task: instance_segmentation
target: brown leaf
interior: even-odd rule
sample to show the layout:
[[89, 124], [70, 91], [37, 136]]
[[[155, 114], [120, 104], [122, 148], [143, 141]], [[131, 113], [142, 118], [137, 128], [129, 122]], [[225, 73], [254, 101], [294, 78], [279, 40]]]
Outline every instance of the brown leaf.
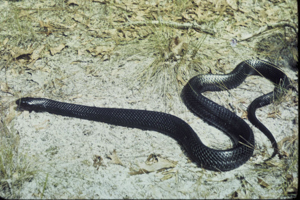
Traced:
[[93, 0], [93, 2], [105, 3], [109, 3], [109, 1], [107, 0]]
[[178, 162], [168, 160], [168, 159], [163, 158], [158, 155], [150, 154], [145, 163], [140, 163], [139, 166], [140, 169], [139, 170], [135, 170], [131, 169], [131, 171], [129, 174], [133, 175], [147, 173], [158, 171], [169, 168], [174, 168], [177, 163]]
[[15, 58], [15, 59], [21, 56], [28, 55], [30, 55], [33, 51], [33, 49], [29, 48], [31, 49], [22, 49], [17, 47], [13, 47], [11, 51], [10, 52], [13, 58]]
[[194, 4], [199, 5], [200, 5], [201, 1], [202, 0], [193, 0]]
[[268, 113], [267, 118], [277, 118], [278, 115], [280, 115], [282, 114], [278, 111], [273, 111], [275, 112]]
[[60, 52], [61, 52], [61, 50], [65, 48], [66, 45], [64, 44], [60, 44], [59, 46], [52, 48], [50, 48], [51, 55], [54, 55]]
[[181, 55], [186, 51], [188, 47], [188, 43], [186, 43], [183, 37], [179, 38], [178, 36], [174, 38], [173, 38], [170, 43], [169, 48], [170, 46], [170, 51], [174, 53], [174, 55]]
[[93, 158], [93, 167], [95, 167], [98, 171], [99, 168], [102, 164], [102, 160], [103, 160], [101, 156], [97, 155], [94, 155]]
[[239, 9], [238, 8], [237, 4], [237, 0], [226, 0], [227, 4], [235, 10]]
[[108, 29], [110, 30], [105, 30], [101, 33], [104, 34], [101, 36], [105, 37], [109, 37], [116, 38], [118, 36], [118, 32], [117, 29]]
[[87, 50], [94, 56], [100, 55], [100, 56], [104, 57], [105, 55], [109, 55], [114, 48], [115, 47], [109, 46], [110, 47], [106, 46], [98, 46], [95, 48], [91, 48]]
[[263, 187], [264, 188], [268, 188], [269, 186], [269, 184], [268, 184], [264, 181], [262, 179], [258, 178], [258, 181], [259, 185]]
[[175, 167], [176, 163], [177, 162], [170, 161], [161, 157], [158, 155], [151, 154], [148, 158], [146, 162], [145, 163], [141, 163], [139, 164], [140, 168], [144, 170], [149, 172], [156, 171], [167, 168], [171, 168]]
[[247, 119], [248, 117], [247, 118], [248, 114], [247, 111], [243, 111], [241, 118], [243, 119]]
[[37, 47], [33, 52], [30, 57], [31, 58], [31, 62], [34, 61], [35, 61], [39, 58], [41, 53], [45, 47], [45, 45], [40, 45], [42, 46]]
[[77, 2], [77, 0], [68, 0], [67, 3], [67, 5], [79, 5]]
[[109, 155], [106, 156], [110, 159], [111, 159], [111, 162], [115, 164], [117, 164], [123, 166], [124, 166], [120, 160], [116, 153], [116, 152], [115, 148], [112, 153]]
[[84, 17], [81, 15], [76, 13], [73, 18], [75, 21], [79, 22], [84, 23]]

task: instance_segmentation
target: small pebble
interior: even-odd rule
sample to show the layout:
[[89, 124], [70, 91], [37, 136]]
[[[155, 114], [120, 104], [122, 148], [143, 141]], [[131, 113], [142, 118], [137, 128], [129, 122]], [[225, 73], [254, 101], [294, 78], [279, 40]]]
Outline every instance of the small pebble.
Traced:
[[237, 41], [234, 37], [232, 40], [231, 38], [230, 44], [232, 47], [236, 47], [237, 43]]

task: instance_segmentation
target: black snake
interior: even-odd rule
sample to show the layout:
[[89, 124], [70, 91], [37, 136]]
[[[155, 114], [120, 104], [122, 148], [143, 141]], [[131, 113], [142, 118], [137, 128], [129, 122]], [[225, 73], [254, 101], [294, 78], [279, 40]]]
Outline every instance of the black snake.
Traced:
[[203, 144], [197, 135], [189, 125], [178, 117], [165, 113], [152, 111], [128, 109], [92, 107], [60, 102], [43, 98], [34, 98], [28, 97], [19, 99], [15, 102], [20, 108], [30, 111], [43, 112], [47, 112], [60, 115], [103, 122], [116, 125], [147, 130], [153, 130], [167, 135], [173, 138], [181, 144], [192, 161], [196, 162], [199, 166], [210, 170], [219, 171], [226, 171], [234, 169], [245, 163], [253, 154], [255, 143], [253, 132], [246, 122], [232, 112], [208, 99], [201, 94], [206, 91], [218, 91], [235, 88], [243, 82], [248, 75], [258, 75], [266, 78], [273, 82], [275, 86], [274, 91], [264, 95], [254, 100], [247, 109], [248, 113], [248, 119], [267, 136], [275, 150], [271, 157], [275, 156], [277, 152], [277, 144], [275, 139], [269, 130], [261, 123], [257, 119], [255, 115], [256, 109], [267, 105], [280, 98], [285, 92], [289, 86], [290, 82], [286, 75], [270, 62], [259, 60], [246, 60], [237, 65], [235, 69], [228, 74], [220, 75], [206, 74], [208, 75], [198, 75], [189, 80], [182, 90], [181, 96], [188, 109], [209, 124], [219, 129], [229, 136], [233, 142], [233, 147], [226, 150], [216, 150], [208, 147]]

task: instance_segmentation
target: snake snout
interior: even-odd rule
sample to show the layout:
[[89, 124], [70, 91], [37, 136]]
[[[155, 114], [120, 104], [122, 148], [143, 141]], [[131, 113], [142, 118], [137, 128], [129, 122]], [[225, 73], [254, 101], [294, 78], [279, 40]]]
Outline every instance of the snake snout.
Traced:
[[26, 98], [21, 98], [17, 100], [16, 99], [16, 103], [17, 105], [19, 110], [26, 110], [31, 112], [32, 111], [36, 110], [36, 106], [39, 106], [39, 101], [40, 100], [29, 97], [24, 97]]

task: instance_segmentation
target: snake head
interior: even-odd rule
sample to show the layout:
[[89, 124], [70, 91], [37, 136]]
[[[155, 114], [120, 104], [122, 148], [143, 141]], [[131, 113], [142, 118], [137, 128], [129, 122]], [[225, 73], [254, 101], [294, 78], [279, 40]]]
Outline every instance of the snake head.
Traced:
[[20, 110], [26, 110], [30, 112], [33, 111], [39, 111], [37, 110], [41, 108], [39, 107], [43, 107], [43, 105], [44, 99], [34, 98], [28, 97], [24, 97], [26, 98], [21, 98], [17, 100], [16, 101], [17, 107], [18, 105], [17, 109]]

